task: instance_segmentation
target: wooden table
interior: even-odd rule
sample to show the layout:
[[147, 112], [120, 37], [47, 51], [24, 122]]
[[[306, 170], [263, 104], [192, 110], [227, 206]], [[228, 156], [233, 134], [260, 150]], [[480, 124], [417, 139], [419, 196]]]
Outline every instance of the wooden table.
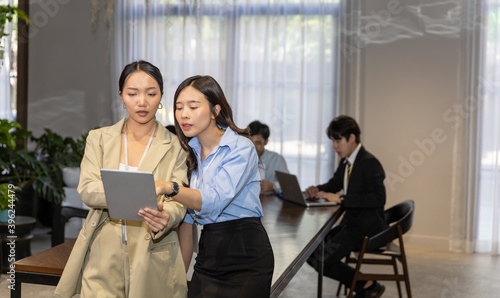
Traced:
[[11, 290], [11, 298], [21, 298], [21, 287], [22, 283], [29, 283], [49, 285], [56, 285], [59, 281], [76, 239], [73, 239], [44, 251], [23, 259], [19, 260], [15, 263], [15, 290]]
[[[261, 200], [264, 213], [263, 223], [269, 236], [273, 249], [275, 260], [275, 267], [272, 282], [271, 297], [278, 297], [282, 292], [296, 273], [316, 248], [323, 244], [323, 239], [339, 218], [341, 214], [340, 207], [304, 207], [281, 199], [275, 196], [261, 196]], [[318, 289], [317, 296], [322, 297], [322, 271], [318, 275]]]
[[[296, 273], [316, 248], [322, 244], [325, 236], [340, 216], [339, 207], [304, 207], [281, 199], [275, 196], [270, 195], [261, 197], [264, 215], [263, 224], [269, 236], [275, 257], [275, 267], [272, 282], [271, 297], [278, 297], [282, 292]], [[21, 297], [21, 283], [31, 283], [51, 285], [57, 285], [75, 240], [71, 240], [52, 248], [16, 262], [16, 290], [11, 292], [11, 297]], [[318, 275], [318, 297], [322, 296], [322, 271]]]
[[[32, 232], [37, 222], [35, 218], [27, 216], [16, 215], [13, 219], [16, 223], [12, 224], [1, 222], [0, 227], [1, 246], [0, 251], [2, 252], [1, 257], [1, 269], [2, 273], [6, 273], [10, 270], [10, 266], [13, 261], [11, 260], [19, 260], [26, 257], [31, 256], [31, 241], [33, 237]], [[16, 254], [10, 253], [13, 248]]]

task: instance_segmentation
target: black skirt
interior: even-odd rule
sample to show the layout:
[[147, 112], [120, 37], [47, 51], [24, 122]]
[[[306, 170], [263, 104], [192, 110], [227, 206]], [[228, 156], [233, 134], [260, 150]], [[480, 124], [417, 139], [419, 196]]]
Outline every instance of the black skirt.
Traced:
[[199, 245], [199, 250], [194, 267], [194, 272], [188, 290], [188, 297], [227, 298], [241, 297], [262, 298], [269, 297], [274, 267], [274, 256], [268, 236], [259, 218], [244, 218], [225, 222], [205, 225], [201, 234]]

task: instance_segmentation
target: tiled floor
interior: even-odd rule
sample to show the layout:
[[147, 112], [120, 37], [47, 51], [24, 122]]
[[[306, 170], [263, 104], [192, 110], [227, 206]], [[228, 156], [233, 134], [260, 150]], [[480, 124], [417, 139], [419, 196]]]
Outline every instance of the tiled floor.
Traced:
[[[411, 246], [407, 248], [410, 271], [412, 293], [414, 298], [431, 298], [500, 297], [500, 263], [499, 258], [481, 254], [467, 255], [434, 250], [427, 248]], [[294, 298], [299, 297], [316, 297], [317, 275], [315, 271], [306, 264], [301, 268], [280, 297]], [[37, 227], [34, 232], [35, 236], [32, 242], [32, 253], [36, 253], [50, 247], [50, 229]], [[23, 297], [53, 297], [54, 287], [48, 286], [25, 284], [22, 289]], [[323, 297], [336, 297], [335, 293], [338, 285], [335, 281], [324, 278]], [[382, 297], [387, 298], [398, 297], [395, 282], [385, 282], [386, 292]], [[0, 297], [9, 297], [8, 283], [4, 274], [0, 276]]]

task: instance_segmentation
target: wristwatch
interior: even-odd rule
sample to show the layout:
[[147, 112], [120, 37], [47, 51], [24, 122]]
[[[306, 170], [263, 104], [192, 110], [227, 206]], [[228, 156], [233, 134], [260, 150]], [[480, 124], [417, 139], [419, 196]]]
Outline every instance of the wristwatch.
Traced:
[[179, 184], [176, 182], [172, 182], [172, 190], [171, 194], [167, 195], [170, 197], [172, 197], [178, 194], [180, 190]]

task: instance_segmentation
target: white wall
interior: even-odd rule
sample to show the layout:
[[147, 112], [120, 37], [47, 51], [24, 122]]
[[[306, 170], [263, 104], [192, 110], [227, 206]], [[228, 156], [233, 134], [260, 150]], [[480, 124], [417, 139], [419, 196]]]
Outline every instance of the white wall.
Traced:
[[95, 127], [111, 124], [110, 81], [107, 28], [105, 23], [104, 8], [102, 8], [98, 25], [95, 31], [91, 23], [91, 1], [47, 0], [30, 1], [30, 17], [32, 21], [30, 28], [29, 52], [28, 127], [35, 135], [41, 134], [44, 128], [49, 128], [64, 136], [72, 136], [77, 137]]
[[[388, 197], [387, 207], [403, 200], [412, 199], [417, 203], [414, 224], [408, 238], [410, 244], [448, 248], [450, 229], [451, 183], [453, 148], [454, 137], [451, 123], [444, 118], [445, 113], [451, 109], [458, 99], [461, 85], [459, 73], [461, 64], [460, 47], [461, 39], [458, 19], [460, 15], [449, 15], [460, 7], [458, 1], [444, 3], [425, 1], [415, 4], [410, 1], [397, 1], [375, 0], [362, 7], [363, 15], [368, 16], [379, 13], [378, 26], [371, 24], [372, 39], [379, 44], [370, 44], [361, 50], [361, 109], [362, 141], [368, 149], [380, 159], [388, 175], [386, 182]], [[418, 5], [420, 12], [416, 8], [411, 5]], [[396, 24], [404, 28], [398, 30]], [[372, 22], [378, 19], [372, 18]]]

